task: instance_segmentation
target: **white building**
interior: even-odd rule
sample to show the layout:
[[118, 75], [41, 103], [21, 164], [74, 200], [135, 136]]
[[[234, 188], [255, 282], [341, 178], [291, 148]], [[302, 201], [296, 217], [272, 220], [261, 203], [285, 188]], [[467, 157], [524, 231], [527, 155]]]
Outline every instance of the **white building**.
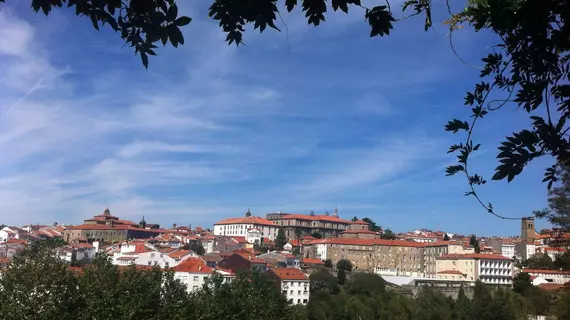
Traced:
[[293, 268], [272, 268], [267, 271], [266, 275], [277, 283], [286, 299], [291, 304], [301, 304], [305, 305], [308, 303], [310, 294], [310, 281], [307, 275], [302, 272], [301, 270]]
[[515, 255], [520, 257], [523, 261], [529, 259], [534, 256], [536, 252], [536, 248], [535, 244], [522, 242], [515, 245]]
[[172, 268], [188, 258], [197, 257], [195, 253], [189, 250], [184, 250], [169, 248], [161, 250], [156, 250], [153, 245], [148, 245], [143, 241], [133, 240], [135, 241], [125, 242], [121, 244], [120, 251], [113, 253], [113, 263], [122, 266], [134, 264], [144, 266], [157, 266], [160, 268]]
[[233, 279], [234, 275], [227, 271], [213, 269], [207, 266], [205, 262], [200, 258], [193, 257], [187, 259], [172, 269], [174, 272], [174, 277], [179, 280], [185, 285], [187, 286], [187, 292], [193, 292], [202, 288], [207, 278], [211, 276], [215, 273], [221, 274], [224, 278], [224, 282], [229, 282]]
[[527, 269], [522, 269], [521, 272], [525, 272], [532, 276], [542, 278], [551, 283], [564, 284], [570, 282], [570, 271], [554, 270]]
[[479, 280], [484, 283], [488, 284], [503, 285], [508, 285], [512, 284], [513, 270], [514, 272], [512, 259], [497, 254], [448, 254], [436, 258], [436, 269], [438, 274], [443, 273], [449, 273], [454, 271], [458, 271], [462, 273], [466, 281], [474, 281]]
[[279, 226], [273, 222], [263, 218], [251, 216], [240, 218], [231, 218], [220, 221], [214, 224], [214, 235], [223, 236], [240, 236], [244, 237], [248, 236], [248, 231], [253, 229], [261, 232], [261, 237], [266, 238], [272, 241], [276, 238]]

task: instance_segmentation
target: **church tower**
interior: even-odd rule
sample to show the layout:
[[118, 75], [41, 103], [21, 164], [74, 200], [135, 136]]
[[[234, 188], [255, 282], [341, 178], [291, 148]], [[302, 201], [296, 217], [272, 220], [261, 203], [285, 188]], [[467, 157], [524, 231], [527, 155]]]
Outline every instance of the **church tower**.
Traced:
[[526, 217], [521, 219], [521, 239], [523, 239], [525, 244], [526, 243], [533, 243], [536, 237], [536, 234], [534, 221], [534, 217]]

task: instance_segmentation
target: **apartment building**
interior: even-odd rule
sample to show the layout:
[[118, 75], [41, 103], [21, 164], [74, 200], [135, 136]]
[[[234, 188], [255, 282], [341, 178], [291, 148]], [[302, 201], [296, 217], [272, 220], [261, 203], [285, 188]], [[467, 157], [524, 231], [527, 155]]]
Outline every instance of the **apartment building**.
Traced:
[[324, 238], [330, 238], [337, 237], [342, 232], [348, 229], [351, 222], [352, 221], [339, 218], [336, 208], [333, 215], [322, 214], [322, 215], [311, 214], [307, 215], [303, 214], [294, 214], [281, 212], [269, 213], [266, 216], [267, 220], [271, 221], [284, 228], [286, 237], [289, 238], [294, 238], [298, 236], [302, 236], [309, 235], [313, 232], [318, 232], [322, 234]]
[[196, 291], [202, 288], [208, 278], [217, 273], [223, 276], [225, 282], [230, 282], [235, 276], [234, 274], [228, 271], [224, 270], [210, 268], [203, 260], [197, 257], [194, 257], [187, 259], [172, 269], [175, 278], [181, 281], [187, 287], [187, 291], [190, 292]]
[[307, 275], [302, 272], [301, 270], [292, 268], [272, 268], [267, 271], [265, 275], [270, 279], [276, 282], [276, 283], [289, 303], [294, 305], [299, 304], [305, 305], [308, 303], [310, 295], [310, 281]]
[[437, 270], [436, 265], [437, 258], [444, 255], [453, 254], [465, 254], [474, 253], [474, 248], [470, 246], [465, 246], [459, 242], [453, 241], [440, 241], [436, 242], [432, 242], [424, 243], [423, 256], [424, 256], [423, 261], [424, 265], [423, 272], [423, 276], [429, 278], [436, 278], [438, 274]]
[[509, 258], [513, 258], [515, 255], [515, 245], [516, 245], [515, 241], [514, 241], [510, 239], [492, 238], [492, 239], [487, 239], [486, 244], [491, 247], [493, 251], [499, 253], [504, 256]]
[[511, 285], [513, 274], [513, 263], [512, 259], [496, 254], [449, 254], [438, 257], [436, 261], [436, 272], [453, 271], [458, 271], [464, 274], [465, 281], [475, 281], [479, 280], [485, 284], [500, 285]]

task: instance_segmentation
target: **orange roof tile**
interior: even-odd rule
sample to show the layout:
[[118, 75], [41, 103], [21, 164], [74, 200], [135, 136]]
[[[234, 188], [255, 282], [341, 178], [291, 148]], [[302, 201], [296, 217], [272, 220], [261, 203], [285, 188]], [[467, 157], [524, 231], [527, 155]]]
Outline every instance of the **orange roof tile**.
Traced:
[[551, 283], [542, 283], [538, 285], [539, 288], [548, 291], [556, 291], [561, 289], [565, 286], [563, 284]]
[[301, 270], [294, 268], [272, 268], [269, 272], [273, 272], [276, 276], [282, 280], [290, 280], [309, 281], [309, 279]]
[[353, 221], [349, 224], [360, 225], [368, 225], [370, 224], [362, 220], [356, 220], [358, 221]]
[[93, 224], [83, 224], [79, 225], [67, 228], [69, 230], [133, 230], [146, 232], [159, 233], [159, 229], [145, 229], [134, 227], [130, 225], [120, 224], [109, 225]]
[[199, 258], [188, 258], [176, 266], [171, 269], [176, 272], [200, 273], [204, 273], [209, 274], [213, 273], [213, 269], [207, 266], [203, 260]]
[[191, 254], [192, 253], [188, 250], [179, 250], [168, 254], [168, 256], [174, 259], [179, 259], [187, 255]]
[[520, 271], [522, 272], [529, 273], [535, 273], [554, 274], [565, 274], [570, 275], [570, 271], [562, 270], [553, 270], [535, 269], [528, 269], [524, 268]]
[[260, 225], [273, 226], [277, 227], [279, 226], [275, 223], [266, 219], [259, 217], [249, 216], [251, 217], [235, 218], [231, 218], [219, 221], [213, 225], [215, 225], [239, 224], [245, 224]]

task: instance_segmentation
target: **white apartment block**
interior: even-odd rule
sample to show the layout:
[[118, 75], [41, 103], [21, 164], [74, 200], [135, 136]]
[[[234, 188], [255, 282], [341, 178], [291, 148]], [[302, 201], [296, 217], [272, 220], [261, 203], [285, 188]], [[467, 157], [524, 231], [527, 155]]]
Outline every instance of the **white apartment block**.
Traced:
[[234, 275], [228, 271], [220, 270], [216, 270], [209, 267], [206, 264], [202, 259], [194, 257], [187, 259], [172, 269], [174, 272], [174, 277], [179, 280], [187, 287], [187, 291], [190, 292], [196, 291], [202, 288], [208, 278], [212, 276], [215, 273], [221, 274], [224, 278], [223, 282], [229, 282], [233, 279]]
[[265, 274], [270, 278], [274, 280], [280, 288], [282, 293], [290, 304], [294, 305], [299, 304], [305, 305], [308, 303], [310, 294], [310, 281], [307, 275], [302, 272], [301, 270], [292, 268], [272, 268]]
[[449, 254], [437, 258], [436, 267], [438, 273], [454, 271], [460, 271], [464, 276], [466, 281], [474, 281], [479, 280], [485, 284], [504, 285], [511, 285], [513, 274], [513, 260], [502, 255], [488, 254]]
[[250, 217], [225, 219], [214, 224], [214, 235], [223, 236], [235, 236], [246, 237], [249, 230], [255, 229], [261, 231], [261, 237], [266, 238], [272, 241], [276, 238], [279, 227], [278, 225], [264, 218], [249, 216]]

